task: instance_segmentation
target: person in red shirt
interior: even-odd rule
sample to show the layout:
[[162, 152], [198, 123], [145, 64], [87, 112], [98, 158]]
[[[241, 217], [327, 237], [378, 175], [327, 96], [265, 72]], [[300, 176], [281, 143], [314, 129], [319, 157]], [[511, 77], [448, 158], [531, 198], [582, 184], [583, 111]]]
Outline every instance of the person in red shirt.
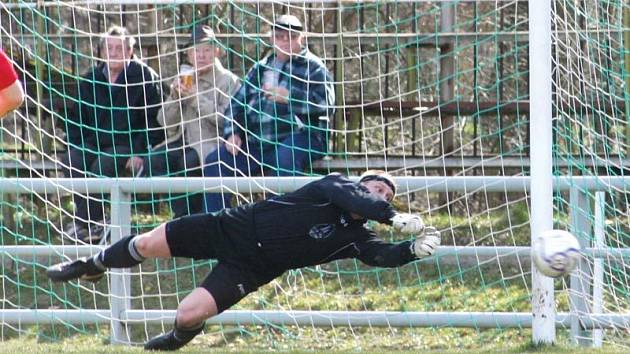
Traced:
[[4, 52], [0, 48], [0, 118], [4, 117], [9, 112], [15, 109], [21, 105], [24, 99], [24, 93], [15, 71], [11, 62]]

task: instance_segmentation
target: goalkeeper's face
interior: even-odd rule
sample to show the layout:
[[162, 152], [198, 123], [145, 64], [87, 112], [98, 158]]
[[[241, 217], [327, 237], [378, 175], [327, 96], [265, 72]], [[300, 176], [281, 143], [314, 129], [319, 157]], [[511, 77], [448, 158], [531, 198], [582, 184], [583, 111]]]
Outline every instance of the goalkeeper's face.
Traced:
[[385, 182], [377, 180], [371, 180], [360, 183], [367, 188], [370, 193], [388, 202], [392, 201], [394, 196], [393, 192], [389, 186]]

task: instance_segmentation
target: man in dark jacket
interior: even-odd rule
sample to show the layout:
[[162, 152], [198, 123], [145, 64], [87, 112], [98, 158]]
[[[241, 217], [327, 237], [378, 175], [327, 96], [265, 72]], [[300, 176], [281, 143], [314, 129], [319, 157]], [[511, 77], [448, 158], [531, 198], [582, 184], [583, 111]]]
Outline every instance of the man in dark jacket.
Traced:
[[[149, 146], [157, 144], [164, 139], [164, 133], [157, 121], [156, 116], [161, 104], [161, 91], [159, 77], [154, 71], [135, 57], [133, 53], [134, 40], [123, 27], [113, 27], [102, 36], [100, 47], [104, 62], [96, 66], [80, 79], [76, 105], [66, 120], [68, 150], [63, 162], [66, 176], [77, 177], [115, 177], [124, 175], [124, 169], [137, 170], [139, 166], [135, 166], [132, 158], [147, 153]], [[101, 237], [105, 218], [101, 196], [89, 200], [83, 196], [74, 194], [76, 213], [74, 222], [66, 228], [66, 235], [86, 242], [93, 241]]]
[[[286, 270], [321, 264], [339, 259], [356, 258], [366, 264], [381, 267], [398, 267], [417, 259], [431, 255], [440, 243], [440, 233], [433, 227], [425, 227], [419, 215], [404, 213], [397, 213], [390, 204], [395, 194], [395, 185], [392, 177], [381, 171], [367, 171], [357, 183], [335, 173], [313, 182], [291, 193], [215, 213], [186, 216], [164, 224], [145, 234], [126, 237], [93, 257], [56, 264], [48, 268], [47, 273], [52, 281], [67, 281], [79, 278], [92, 281], [100, 280], [107, 268], [127, 268], [138, 264], [148, 257], [186, 257], [196, 259], [217, 259], [218, 263], [199, 288], [195, 289], [178, 306], [174, 329], [147, 342], [144, 349], [163, 350], [177, 350], [202, 331], [205, 320], [229, 308], [248, 294], [282, 274]], [[418, 235], [416, 239], [393, 244], [379, 239], [374, 232], [364, 226], [368, 219], [391, 225], [402, 233]]]

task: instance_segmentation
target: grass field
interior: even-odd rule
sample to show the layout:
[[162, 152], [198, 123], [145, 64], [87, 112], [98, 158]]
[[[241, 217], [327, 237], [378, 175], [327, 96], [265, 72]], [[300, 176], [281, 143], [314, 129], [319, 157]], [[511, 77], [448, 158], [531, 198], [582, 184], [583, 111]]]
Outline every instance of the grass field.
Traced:
[[[49, 353], [142, 353], [146, 352], [140, 347], [118, 346], [103, 344], [100, 337], [92, 336], [77, 336], [59, 343], [52, 344], [48, 343], [41, 343], [34, 339], [11, 340], [0, 343], [0, 353], [21, 353], [26, 354]], [[426, 350], [362, 350], [361, 353], [432, 353], [436, 354], [447, 353], [479, 354], [484, 353], [572, 353], [615, 354], [628, 353], [627, 349], [607, 347], [601, 349], [583, 348], [567, 345], [540, 347], [534, 347], [528, 344], [516, 345], [507, 348], [497, 343], [496, 348], [472, 349]], [[198, 339], [193, 344], [178, 351], [180, 353], [207, 353], [211, 350], [215, 353], [273, 353], [279, 351], [258, 349], [250, 350], [240, 349], [230, 350], [218, 349], [202, 345]], [[279, 350], [284, 353], [330, 353], [330, 350], [320, 351], [314, 351], [306, 350]], [[333, 352], [340, 353], [356, 353], [358, 350], [342, 350]]]
[[[351, 331], [347, 328], [338, 328], [334, 330], [336, 336], [331, 336], [331, 329], [302, 328], [293, 336], [271, 331], [267, 326], [250, 326], [230, 327], [208, 326], [203, 335], [198, 336], [179, 352], [186, 353], [270, 353], [275, 352], [298, 353], [348, 353], [352, 352], [379, 353], [574, 353], [628, 353], [628, 348], [605, 341], [605, 348], [596, 349], [576, 346], [570, 341], [568, 329], [558, 329], [556, 338], [557, 344], [553, 346], [532, 346], [531, 341], [531, 329], [493, 329], [483, 330], [450, 328], [372, 329], [358, 328]], [[143, 353], [142, 342], [137, 342], [133, 345], [110, 345], [109, 334], [106, 327], [101, 328], [97, 334], [80, 334], [52, 340], [34, 327], [30, 327], [18, 338], [0, 342], [0, 353]]]

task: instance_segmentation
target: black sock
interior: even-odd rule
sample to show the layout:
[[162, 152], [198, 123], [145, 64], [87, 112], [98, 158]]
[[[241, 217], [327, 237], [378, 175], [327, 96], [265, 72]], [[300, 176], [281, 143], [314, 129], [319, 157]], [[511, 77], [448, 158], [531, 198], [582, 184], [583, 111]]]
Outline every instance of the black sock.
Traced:
[[202, 322], [197, 325], [190, 328], [183, 328], [178, 326], [177, 322], [175, 322], [173, 332], [174, 338], [181, 343], [185, 344], [189, 342], [197, 335], [202, 332], [206, 322]]
[[142, 263], [145, 259], [136, 249], [134, 236], [127, 236], [95, 255], [92, 259], [95, 266], [102, 271], [104, 271], [108, 268], [128, 268]]
[[203, 330], [205, 323], [204, 321], [199, 324], [190, 328], [182, 328], [177, 325], [176, 321], [173, 330], [153, 338], [145, 343], [144, 349], [149, 350], [170, 350], [168, 351], [176, 350], [184, 346]]

